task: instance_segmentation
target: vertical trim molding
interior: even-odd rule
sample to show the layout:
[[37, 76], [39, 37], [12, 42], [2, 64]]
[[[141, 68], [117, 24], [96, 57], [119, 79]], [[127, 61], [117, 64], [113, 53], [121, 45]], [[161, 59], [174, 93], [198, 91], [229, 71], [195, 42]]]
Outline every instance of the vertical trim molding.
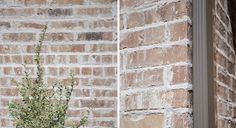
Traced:
[[215, 128], [215, 123], [214, 96], [213, 67], [214, 69], [213, 62], [213, 53], [212, 30], [213, 24], [212, 26], [213, 18], [213, 13], [212, 11], [214, 3], [214, 0], [193, 0], [193, 122], [194, 128]]

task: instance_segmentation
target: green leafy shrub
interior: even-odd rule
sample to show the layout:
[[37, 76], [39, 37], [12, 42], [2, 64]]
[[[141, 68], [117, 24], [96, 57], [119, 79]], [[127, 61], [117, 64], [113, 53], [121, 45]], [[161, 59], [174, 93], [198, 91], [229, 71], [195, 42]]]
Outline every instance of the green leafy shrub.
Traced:
[[[10, 114], [14, 119], [16, 123], [16, 128], [61, 128], [65, 127], [66, 113], [73, 89], [75, 82], [74, 76], [71, 73], [71, 80], [70, 85], [64, 86], [58, 82], [53, 85], [51, 89], [44, 83], [43, 76], [43, 69], [41, 63], [41, 59], [40, 55], [47, 28], [47, 25], [41, 32], [39, 43], [36, 47], [35, 51], [36, 55], [34, 61], [36, 63], [37, 71], [36, 70], [37, 78], [32, 78], [27, 70], [25, 64], [24, 67], [25, 69], [23, 78], [20, 82], [14, 81], [17, 85], [17, 89], [22, 98], [21, 102], [10, 102], [9, 107]], [[87, 123], [88, 117], [84, 116], [79, 122], [81, 123], [71, 126], [77, 128], [83, 126]]]

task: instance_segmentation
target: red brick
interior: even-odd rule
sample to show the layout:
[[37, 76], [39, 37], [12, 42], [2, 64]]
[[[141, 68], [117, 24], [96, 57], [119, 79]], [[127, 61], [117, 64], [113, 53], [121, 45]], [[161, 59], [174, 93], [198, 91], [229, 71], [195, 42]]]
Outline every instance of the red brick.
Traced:
[[60, 32], [62, 33], [47, 33], [46, 36], [45, 40], [50, 41], [73, 41], [74, 39], [73, 38], [73, 34], [71, 33], [64, 33]]
[[6, 64], [11, 62], [11, 57], [9, 56], [4, 56], [4, 61]]
[[71, 52], [83, 52], [84, 51], [84, 47], [86, 46], [82, 45], [72, 45], [74, 46], [70, 46], [72, 47]]
[[1, 8], [0, 11], [0, 15], [3, 16], [9, 17], [7, 16], [14, 17], [24, 17], [33, 16], [35, 13], [34, 9], [30, 8], [23, 8], [25, 9], [19, 8], [20, 9], [12, 8]]
[[29, 53], [34, 53], [35, 47], [32, 45], [27, 45], [25, 46], [26, 48], [25, 47], [26, 51], [24, 52]]
[[18, 55], [13, 55], [12, 57], [11, 55], [12, 62], [17, 64], [21, 64], [22, 62], [22, 56]]
[[53, 0], [52, 3], [52, 4], [64, 6], [62, 5], [82, 5], [84, 2], [84, 0]]
[[102, 110], [99, 111], [99, 110], [96, 111], [95, 109], [92, 113], [94, 117], [112, 117], [116, 118], [116, 111], [112, 111]]
[[144, 13], [140, 12], [134, 12], [136, 13], [129, 14], [127, 20], [127, 28], [132, 28], [145, 25], [145, 22]]
[[115, 125], [113, 121], [95, 121], [94, 123], [93, 121], [93, 126], [96, 127], [96, 126], [105, 127], [115, 127]]
[[89, 86], [90, 84], [90, 79], [88, 78], [81, 78], [80, 81], [81, 81], [81, 85], [85, 86]]
[[15, 67], [14, 70], [15, 75], [23, 75], [23, 69], [20, 67]]
[[[64, 85], [71, 85], [70, 71], [74, 73], [76, 83], [73, 91], [67, 116], [69, 117], [68, 126], [74, 121], [79, 123], [79, 119], [84, 111], [91, 107], [89, 118], [91, 117], [89, 127], [117, 127], [116, 119], [117, 111], [116, 113], [117, 81], [117, 71], [116, 67], [117, 59], [117, 54], [116, 11], [116, 1], [112, 0], [92, 0], [88, 1], [82, 0], [53, 0], [49, 1], [43, 0], [3, 0], [2, 3], [7, 6], [0, 9], [0, 14], [3, 21], [0, 22], [0, 29], [5, 31], [0, 38], [7, 44], [0, 45], [0, 60], [2, 75], [0, 79], [0, 93], [6, 97], [0, 98], [0, 106], [5, 107], [10, 103], [8, 96], [11, 100], [19, 96], [11, 97], [15, 95], [11, 88], [16, 86], [11, 80], [15, 74], [17, 81], [23, 74], [23, 67], [19, 66], [26, 61], [27, 66], [26, 70], [30, 71], [30, 76], [36, 77], [35, 57], [35, 45], [37, 44], [42, 28], [47, 24], [48, 28], [42, 48], [41, 60], [45, 76], [45, 83], [49, 88], [57, 81]], [[14, 127], [15, 123], [7, 117], [8, 112], [1, 115], [5, 120], [1, 120], [0, 127]], [[3, 19], [10, 19], [18, 21], [8, 22]], [[89, 18], [93, 20], [85, 20]], [[8, 90], [1, 90], [3, 88]]]
[[187, 83], [191, 83], [192, 75], [191, 68], [186, 66], [180, 66], [176, 67], [173, 67], [172, 72], [173, 70], [173, 73], [172, 84], [176, 84]]
[[225, 31], [227, 31], [225, 27], [222, 23], [223, 22], [219, 22], [221, 21], [215, 16], [214, 17], [214, 26], [215, 30], [216, 30], [224, 37], [226, 37], [227, 32]]
[[26, 64], [33, 64], [33, 62], [34, 60], [32, 55], [25, 55], [24, 54], [23, 59]]
[[94, 40], [105, 40], [112, 41], [113, 39], [112, 35], [114, 34], [111, 32], [86, 32], [88, 33], [84, 33], [78, 34], [78, 38], [77, 39], [78, 41], [87, 40], [91, 41]]
[[229, 26], [229, 20], [228, 15], [230, 14], [226, 14], [226, 13], [219, 4], [218, 2], [216, 6], [216, 11], [215, 11], [218, 15], [222, 21], [223, 21], [226, 26]]
[[59, 68], [59, 75], [62, 76], [69, 76], [70, 74], [70, 69], [66, 67], [62, 67], [64, 68]]
[[4, 56], [2, 55], [0, 55], [0, 64], [3, 64], [4, 60]]
[[35, 41], [36, 37], [35, 38], [35, 34], [31, 33], [4, 33], [3, 36], [3, 40], [8, 41], [21, 41], [25, 42], [30, 41]]
[[71, 55], [69, 56], [70, 60], [70, 63], [73, 64], [77, 64], [78, 62], [78, 56], [76, 55]]
[[80, 67], [74, 67], [76, 68], [71, 68], [73, 74], [74, 72], [74, 75], [80, 75]]
[[81, 114], [80, 110], [75, 110], [69, 109], [67, 112], [67, 116], [70, 117], [77, 117], [81, 116]]
[[50, 51], [53, 52], [58, 52], [60, 47], [59, 45], [51, 45], [50, 47]]
[[162, 43], [164, 41], [163, 36], [164, 38], [164, 32], [165, 34], [164, 30], [164, 26], [159, 26], [161, 27], [153, 28], [152, 28], [144, 30], [144, 40], [143, 45], [147, 45], [154, 44]]
[[0, 93], [2, 96], [17, 96], [18, 94], [18, 92], [16, 88], [1, 88]]
[[[183, 16], [187, 16], [191, 17], [191, 5], [189, 2], [182, 0], [181, 1], [168, 3], [163, 5], [158, 8], [150, 9], [143, 12], [135, 12], [128, 15], [127, 24], [127, 28], [130, 28], [142, 26], [146, 24], [150, 24], [159, 22], [163, 22], [172, 21], [172, 20], [182, 18]], [[131, 7], [134, 6], [139, 6], [143, 4], [145, 5], [143, 0], [138, 0], [140, 1], [121, 1], [121, 8], [123, 4], [124, 5], [127, 5]], [[158, 2], [156, 1], [150, 1], [153, 2]], [[157, 3], [152, 3], [155, 4]], [[132, 6], [130, 5], [133, 4]]]
[[11, 75], [12, 73], [12, 67], [4, 67], [3, 69], [4, 75]]
[[103, 68], [93, 68], [93, 75], [96, 76], [103, 76]]
[[116, 26], [116, 21], [115, 23], [113, 19], [109, 19], [111, 20], [104, 20], [94, 21], [93, 24], [91, 24], [90, 28], [115, 28]]
[[8, 119], [2, 119], [0, 120], [1, 122], [1, 126], [6, 127], [4, 126], [9, 126], [10, 124], [10, 120]]
[[115, 84], [116, 80], [114, 79], [96, 79], [92, 80], [92, 85], [97, 86], [113, 86]]
[[220, 53], [215, 51], [214, 54], [215, 52], [214, 57], [216, 58], [214, 58], [217, 64], [218, 64], [224, 67], [227, 67], [227, 62], [229, 61], [225, 58], [227, 57], [225, 57]]
[[183, 17], [183, 16], [187, 16], [191, 17], [191, 12], [192, 8], [190, 2], [185, 0], [181, 0], [177, 2], [172, 2], [163, 6], [158, 10], [158, 14], [162, 15], [161, 16], [162, 21], [167, 22], [165, 21], [170, 21], [175, 19], [179, 19]]
[[116, 97], [117, 96], [117, 92], [112, 90], [95, 90], [94, 93], [95, 91], [95, 96], [98, 97]]
[[191, 96], [192, 98], [191, 92], [190, 94], [187, 90], [183, 90], [179, 89], [181, 90], [176, 90], [168, 92], [167, 91], [167, 95], [168, 93], [173, 94], [173, 99], [171, 105], [175, 108], [191, 108], [191, 104], [192, 106], [191, 101], [192, 101]]
[[[159, 9], [158, 11], [155, 7], [155, 9], [151, 9], [151, 10], [144, 11], [145, 20], [145, 24], [152, 24], [153, 23], [162, 21], [162, 19], [161, 15], [165, 13], [165, 12], [160, 13], [159, 11], [158, 13]], [[170, 12], [170, 10], [167, 11]]]
[[43, 15], [51, 17], [67, 17], [72, 15], [73, 11], [71, 8], [62, 8], [48, 9], [43, 9], [39, 8], [38, 10], [37, 8], [37, 14], [38, 16]]
[[126, 34], [126, 32], [122, 38], [123, 38], [121, 42], [121, 49], [127, 48], [131, 48], [141, 46], [153, 44], [157, 44], [162, 42], [164, 40], [163, 36], [164, 38], [164, 28], [162, 25], [161, 27], [145, 29], [145, 30], [135, 32]]
[[191, 115], [189, 113], [185, 113], [181, 114], [175, 113], [172, 118], [172, 120], [174, 128], [191, 128], [192, 127], [192, 123], [190, 122], [192, 122]]
[[121, 40], [120, 47], [121, 49], [130, 48], [136, 47], [142, 44], [143, 42], [143, 40], [144, 36], [143, 31], [137, 31], [139, 32], [126, 33], [122, 35]]
[[[56, 22], [51, 22], [51, 27], [55, 29], [65, 28], [72, 29], [78, 27], [78, 25], [80, 25], [80, 24], [75, 23], [77, 22], [71, 21], [54, 21]], [[83, 26], [85, 25], [81, 25], [82, 28], [82, 26]]]
[[128, 68], [133, 68], [151, 66], [156, 66], [170, 64], [181, 62], [186, 62], [190, 61], [190, 50], [188, 47], [184, 46], [176, 46], [178, 45], [164, 48], [157, 48], [149, 49], [145, 51], [144, 50], [140, 51], [133, 52], [129, 54], [127, 60], [128, 60], [127, 67]]
[[179, 23], [178, 23], [170, 25], [170, 31], [171, 39], [169, 40], [174, 41], [176, 41], [184, 39], [191, 39], [191, 34], [190, 36], [191, 32], [190, 29], [191, 29], [189, 24], [185, 22], [181, 22]]
[[89, 97], [90, 95], [90, 90], [86, 89], [74, 89], [73, 94], [73, 96], [78, 97]]
[[46, 4], [46, 0], [16, 0], [17, 3], [19, 3], [23, 4], [27, 6], [36, 5], [45, 5]]
[[0, 45], [0, 53], [10, 53], [11, 48], [10, 45]]
[[221, 39], [218, 35], [215, 35], [213, 38], [214, 43], [216, 46], [218, 48], [222, 51], [228, 56], [230, 56], [230, 52], [232, 52], [232, 51], [229, 46], [230, 45], [228, 45], [222, 40]]
[[112, 55], [103, 55], [102, 58], [102, 62], [103, 64], [107, 64], [112, 63]]
[[114, 101], [104, 100], [82, 100], [80, 101], [81, 103], [81, 107], [86, 107], [101, 108], [113, 108], [115, 105]]
[[57, 76], [58, 74], [58, 68], [54, 67], [50, 67], [48, 68], [48, 72], [49, 74], [47, 75], [53, 76]]
[[115, 44], [93, 44], [89, 46], [90, 48], [85, 51], [90, 52], [110, 52], [115, 51], [113, 52], [117, 51], [117, 45]]
[[8, 22], [0, 21], [0, 26], [1, 30], [2, 28], [6, 29], [9, 29], [11, 26], [10, 22]]
[[230, 76], [226, 74], [221, 71], [221, 72], [218, 73], [217, 78], [219, 81], [225, 84], [230, 86], [231, 84], [230, 85], [231, 80]]
[[[125, 111], [138, 110], [138, 103], [139, 100], [142, 100], [140, 99], [138, 99], [139, 94], [138, 96], [138, 94], [133, 94], [131, 95], [127, 95], [124, 97], [121, 98], [124, 100], [125, 110], [124, 108]], [[140, 109], [141, 109], [143, 108], [139, 108]]]
[[130, 0], [120, 0], [120, 5], [122, 10], [123, 9], [128, 8], [126, 9], [131, 8], [137, 7], [144, 4], [145, 1], [143, 0], [134, 0], [136, 1]]
[[33, 23], [27, 22], [29, 23], [25, 22], [21, 22], [23, 23], [20, 23], [19, 27], [22, 28], [29, 28], [38, 29], [42, 29], [46, 26], [43, 24], [37, 23]]
[[154, 86], [158, 86], [163, 85], [163, 73], [162, 75], [163, 69], [154, 69], [152, 70], [146, 70], [146, 71], [144, 70], [140, 72], [138, 72], [128, 73], [124, 74], [123, 82], [124, 82], [122, 86], [123, 86], [122, 89], [133, 88], [141, 87], [144, 88]]
[[228, 93], [227, 91], [229, 90], [224, 87], [220, 85], [216, 84], [216, 95], [224, 99], [226, 99], [228, 96], [227, 97]]
[[1, 98], [0, 102], [0, 106], [4, 106], [2, 107], [6, 106], [5, 107], [10, 103], [9, 99], [3, 98]]
[[128, 54], [127, 59], [128, 61], [126, 66], [127, 68], [131, 67], [132, 68], [136, 67], [140, 67], [144, 65], [145, 65], [145, 56], [143, 51], [135, 51], [135, 52]]
[[94, 0], [90, 0], [91, 3], [96, 4], [110, 4], [117, 1], [114, 0], [98, 0], [100, 1]]
[[87, 8], [83, 9], [78, 9], [76, 10], [76, 14], [79, 16], [86, 16], [86, 17], [90, 16], [94, 17], [95, 16], [107, 17], [112, 15], [112, 9], [110, 8]]
[[164, 124], [164, 115], [162, 114], [152, 114], [148, 115], [144, 115], [135, 117], [130, 116], [132, 117], [127, 116], [123, 117], [122, 116], [121, 123], [121, 128], [132, 128], [130, 127], [139, 128], [161, 128]]
[[92, 75], [92, 69], [90, 68], [82, 68], [82, 75]]
[[[67, 64], [69, 62], [67, 61], [69, 58], [67, 60], [67, 55], [58, 55], [57, 57], [58, 59], [58, 63], [61, 64]], [[55, 60], [54, 61], [55, 63]]]
[[101, 44], [103, 45], [99, 45], [100, 52], [116, 52], [117, 50], [117, 44]]
[[3, 116], [8, 115], [9, 111], [8, 113], [8, 109], [1, 108], [0, 111], [0, 116]]
[[116, 72], [116, 69], [113, 67], [105, 67], [104, 70], [105, 76], [115, 76]]

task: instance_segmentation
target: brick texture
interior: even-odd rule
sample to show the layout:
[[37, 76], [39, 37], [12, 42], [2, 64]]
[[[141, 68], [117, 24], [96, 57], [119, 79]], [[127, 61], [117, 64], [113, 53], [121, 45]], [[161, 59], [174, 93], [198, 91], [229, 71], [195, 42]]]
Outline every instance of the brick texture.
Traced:
[[74, 71], [77, 84], [73, 93], [68, 112], [68, 121], [78, 121], [83, 112], [90, 110], [89, 121], [89, 127], [108, 128], [113, 128], [117, 126], [116, 121], [117, 112], [116, 107], [117, 92], [116, 94], [117, 82], [117, 64], [116, 13], [116, 0], [0, 0], [0, 87], [0, 128], [7, 128], [13, 127], [13, 123], [9, 116], [7, 106], [10, 101], [19, 99], [15, 86], [11, 81], [12, 77], [18, 79], [23, 75], [23, 68], [21, 64], [25, 61], [32, 75], [35, 76], [36, 69], [33, 62], [34, 56], [34, 46], [38, 41], [40, 32], [44, 25], [48, 24], [48, 31], [47, 31], [42, 53], [45, 76], [45, 81], [50, 85], [57, 80], [62, 80], [63, 83], [68, 83], [70, 70]]
[[188, 128], [192, 127], [192, 63], [191, 59], [192, 45], [192, 31], [191, 33], [192, 19], [192, 4], [190, 0], [133, 0], [121, 0], [120, 3], [120, 56], [120, 84], [121, 120], [120, 118], [121, 128]]
[[233, 42], [233, 38], [231, 21], [230, 14], [229, 10], [227, 6], [229, 1], [227, 0], [216, 0], [215, 3], [213, 12], [214, 12], [213, 32], [214, 38], [213, 37], [214, 43], [214, 73], [215, 79], [214, 77], [215, 83], [215, 97], [216, 111], [215, 109], [216, 124], [217, 128], [222, 128], [227, 127], [232, 128], [236, 127], [235, 114], [236, 92], [235, 88], [236, 82], [235, 75], [236, 77], [235, 70], [235, 51]]
[[[116, 121], [117, 112], [116, 108], [117, 90], [117, 63], [116, 2], [113, 0], [2, 0], [0, 3], [0, 45], [0, 127], [4, 128], [13, 127], [14, 124], [10, 118], [7, 106], [9, 102], [20, 98], [11, 79], [14, 78], [19, 79], [23, 73], [23, 67], [20, 65], [25, 61], [32, 75], [35, 76], [34, 57], [34, 46], [39, 38], [40, 31], [46, 23], [49, 28], [47, 32], [42, 54], [46, 81], [49, 85], [59, 79], [66, 84], [68, 81], [69, 70], [73, 70], [76, 75], [77, 86], [75, 88], [68, 113], [68, 121], [77, 121], [85, 110], [91, 108], [89, 118], [90, 123], [88, 127], [108, 128], [117, 126]], [[120, 79], [120, 100], [121, 104], [120, 116], [121, 128], [189, 128], [193, 127], [192, 110], [192, 13], [192, 0], [120, 0]], [[228, 8], [228, 0], [215, 0], [213, 29], [214, 39], [214, 77], [216, 112], [215, 110], [216, 124], [218, 128], [231, 128], [236, 127], [235, 115], [236, 111], [235, 105], [236, 91], [235, 53], [231, 20]]]

